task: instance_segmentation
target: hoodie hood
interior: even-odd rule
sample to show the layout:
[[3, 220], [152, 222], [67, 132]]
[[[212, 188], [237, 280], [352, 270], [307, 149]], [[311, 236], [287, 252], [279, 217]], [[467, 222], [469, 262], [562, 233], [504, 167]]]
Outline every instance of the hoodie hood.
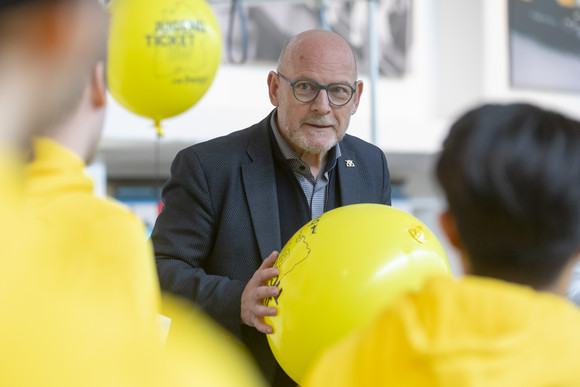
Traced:
[[[306, 385], [361, 386], [371, 385], [418, 386], [580, 386], [580, 312], [573, 304], [558, 296], [535, 291], [530, 288], [491, 279], [466, 277], [458, 281], [446, 278], [433, 278], [418, 292], [407, 294], [396, 302], [367, 328], [347, 338], [325, 354]], [[329, 382], [328, 377], [337, 379]]]

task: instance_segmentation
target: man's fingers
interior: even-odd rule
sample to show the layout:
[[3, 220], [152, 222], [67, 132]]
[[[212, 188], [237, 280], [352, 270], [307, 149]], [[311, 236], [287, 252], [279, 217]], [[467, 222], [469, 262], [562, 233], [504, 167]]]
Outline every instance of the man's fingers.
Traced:
[[256, 289], [255, 293], [254, 293], [256, 298], [260, 300], [262, 300], [265, 298], [278, 296], [280, 292], [279, 288], [278, 288], [274, 286], [264, 286]]
[[242, 294], [242, 309], [241, 313], [242, 321], [246, 324], [255, 327], [258, 331], [268, 334], [273, 333], [273, 328], [264, 322], [263, 317], [277, 315], [277, 308], [272, 306], [265, 306], [262, 301], [269, 297], [275, 297], [279, 295], [280, 291], [276, 286], [264, 286], [270, 280], [278, 276], [280, 272], [278, 268], [273, 267], [279, 254], [275, 250], [270, 256], [263, 261], [260, 267], [254, 274], [252, 278], [246, 286]]
[[255, 328], [260, 332], [266, 334], [272, 334], [273, 332], [273, 328], [269, 325], [261, 321], [256, 321], [254, 325]]
[[277, 251], [273, 251], [263, 262], [262, 261], [261, 268], [265, 267], [269, 267], [273, 266], [275, 262], [278, 257], [279, 253]]
[[277, 314], [277, 308], [275, 307], [269, 306], [265, 306], [261, 304], [259, 305], [255, 305], [252, 311], [253, 311], [254, 316], [255, 316], [260, 319], [265, 316], [276, 316]]
[[273, 307], [269, 307], [261, 306], [255, 310], [256, 314], [254, 315], [253, 324], [256, 329], [262, 333], [269, 334], [273, 333], [273, 328], [269, 325], [265, 323], [263, 317], [266, 316], [273, 316], [277, 315], [277, 308]]
[[279, 269], [277, 268], [268, 268], [262, 270], [257, 273], [259, 273], [258, 275], [260, 283], [264, 283], [273, 278], [277, 277], [279, 274]]

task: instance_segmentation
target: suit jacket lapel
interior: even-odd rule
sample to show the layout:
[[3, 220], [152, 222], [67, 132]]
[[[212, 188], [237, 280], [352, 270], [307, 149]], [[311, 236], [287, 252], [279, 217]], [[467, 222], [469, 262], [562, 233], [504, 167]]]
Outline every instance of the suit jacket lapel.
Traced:
[[360, 201], [360, 190], [365, 188], [361, 186], [361, 182], [357, 168], [356, 152], [352, 151], [343, 140], [340, 144], [342, 156], [337, 161], [339, 188], [341, 197], [342, 206], [359, 203]]
[[263, 259], [267, 258], [273, 250], [281, 250], [280, 224], [274, 164], [270, 141], [269, 126], [270, 114], [266, 119], [259, 123], [249, 143], [247, 152], [252, 162], [242, 165], [242, 176], [244, 188], [259, 249]]

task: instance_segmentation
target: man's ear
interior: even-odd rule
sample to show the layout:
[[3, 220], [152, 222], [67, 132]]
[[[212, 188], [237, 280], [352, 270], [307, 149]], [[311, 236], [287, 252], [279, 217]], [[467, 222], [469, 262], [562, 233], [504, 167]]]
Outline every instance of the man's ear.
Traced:
[[354, 100], [351, 111], [351, 115], [355, 114], [358, 108], [363, 90], [363, 81], [359, 79], [356, 83], [355, 93], [353, 96], [353, 100]]
[[106, 97], [105, 70], [105, 65], [103, 61], [100, 61], [94, 66], [91, 78], [92, 101], [93, 105], [97, 108], [103, 108], [106, 104]]
[[279, 79], [278, 74], [274, 71], [270, 71], [268, 75], [267, 81], [269, 90], [269, 97], [272, 104], [273, 105], [277, 107], [279, 106], [278, 89], [279, 91]]

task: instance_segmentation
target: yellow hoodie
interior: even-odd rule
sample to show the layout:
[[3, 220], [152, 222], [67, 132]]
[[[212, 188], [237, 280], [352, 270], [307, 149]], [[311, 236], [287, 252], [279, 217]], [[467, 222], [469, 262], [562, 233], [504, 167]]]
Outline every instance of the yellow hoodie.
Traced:
[[52, 141], [40, 138], [35, 144], [35, 160], [25, 170], [3, 153], [0, 162], [0, 198], [2, 242], [2, 268], [0, 278], [0, 385], [39, 386], [115, 386], [144, 385], [155, 376], [161, 349], [158, 312], [160, 298], [152, 251], [146, 240], [144, 226], [129, 210], [114, 202], [93, 196], [93, 183], [83, 170], [85, 165], [79, 157]]
[[19, 170], [0, 158], [0, 183], [4, 184], [0, 194], [0, 209], [6, 210], [0, 218], [3, 263], [0, 278], [0, 386], [117, 387], [199, 386], [218, 387], [261, 387], [265, 384], [258, 369], [246, 353], [230, 341], [208, 317], [174, 300], [165, 303], [163, 312], [172, 318], [167, 345], [161, 346], [158, 315], [159, 291], [151, 248], [145, 239], [144, 225], [128, 209], [113, 201], [100, 199], [93, 195], [93, 183], [84, 173], [84, 163], [74, 154], [51, 140], [39, 139], [35, 141], [35, 160], [27, 169], [27, 197], [23, 200], [24, 179], [17, 177]]
[[458, 281], [447, 278], [433, 278], [418, 292], [408, 294], [402, 297], [365, 329], [350, 336], [329, 350], [311, 372], [304, 387], [323, 386], [475, 386], [487, 387], [544, 386], [580, 386], [580, 310], [563, 298], [547, 293], [536, 292], [530, 288], [491, 279], [466, 277]]
[[50, 139], [36, 138], [34, 144], [34, 160], [27, 168], [27, 202], [38, 225], [49, 237], [48, 253], [44, 262], [47, 271], [54, 275], [54, 279], [67, 297], [97, 303], [105, 301], [109, 311], [130, 320], [134, 330], [149, 335], [154, 330], [159, 330], [158, 319], [160, 293], [152, 249], [146, 239], [145, 226], [129, 209], [115, 201], [96, 197], [93, 192], [93, 182], [84, 172], [85, 164], [77, 155]]
[[29, 258], [35, 255], [28, 242], [31, 236], [34, 238], [34, 231], [30, 227], [31, 222], [26, 216], [24, 194], [24, 172], [23, 155], [12, 147], [0, 142], [0, 261], [1, 265], [0, 276], [0, 328], [8, 317], [11, 305], [17, 302], [13, 300], [13, 290], [19, 288], [22, 281], [22, 274], [26, 272]]

